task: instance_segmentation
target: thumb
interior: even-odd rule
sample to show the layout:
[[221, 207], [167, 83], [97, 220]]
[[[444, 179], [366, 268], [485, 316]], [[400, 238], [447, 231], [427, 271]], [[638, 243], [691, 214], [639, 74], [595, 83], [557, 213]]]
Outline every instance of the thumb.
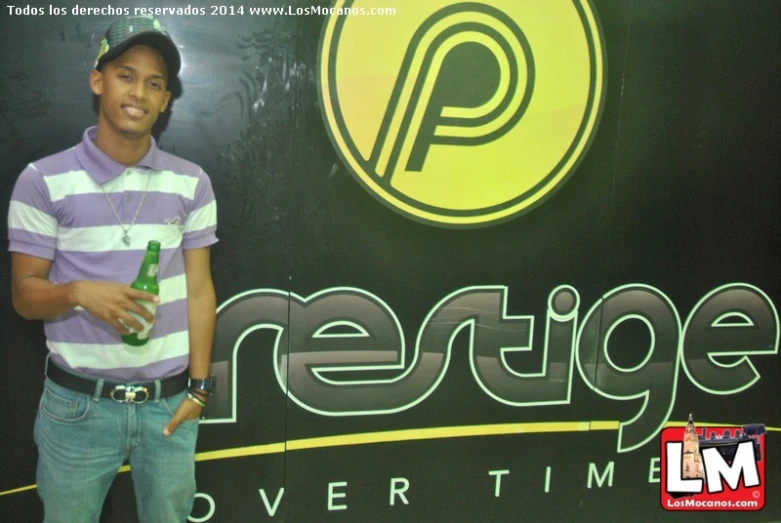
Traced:
[[180, 411], [179, 408], [176, 413], [164, 428], [163, 431], [164, 436], [169, 437], [177, 429], [181, 422], [184, 416]]

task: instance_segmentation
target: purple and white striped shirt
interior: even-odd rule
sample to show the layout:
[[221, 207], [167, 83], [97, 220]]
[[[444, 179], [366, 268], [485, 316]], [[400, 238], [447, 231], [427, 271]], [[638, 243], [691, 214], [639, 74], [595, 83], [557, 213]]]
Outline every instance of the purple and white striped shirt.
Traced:
[[[188, 366], [189, 348], [186, 282], [182, 250], [206, 247], [216, 243], [216, 202], [209, 177], [199, 166], [158, 149], [153, 138], [148, 152], [136, 166], [126, 167], [107, 156], [95, 146], [96, 126], [85, 130], [83, 141], [74, 147], [31, 164], [19, 176], [11, 198], [8, 221], [10, 246], [8, 250], [51, 260], [50, 282], [62, 283], [78, 280], [100, 280], [130, 284], [136, 277], [149, 240], [161, 242], [159, 273], [160, 300], [149, 342], [140, 348], [124, 345], [118, 332], [79, 307], [55, 319], [44, 322], [48, 348], [54, 361], [63, 367], [104, 379], [129, 382], [164, 378], [182, 372]], [[138, 215], [128, 234], [131, 240], [129, 247], [122, 240], [124, 232], [111, 209], [107, 195], [126, 229]]]

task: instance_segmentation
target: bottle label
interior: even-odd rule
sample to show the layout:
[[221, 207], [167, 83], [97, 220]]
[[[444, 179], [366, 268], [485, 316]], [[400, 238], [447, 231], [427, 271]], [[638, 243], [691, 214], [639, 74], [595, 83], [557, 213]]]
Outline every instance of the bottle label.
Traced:
[[[133, 317], [142, 324], [143, 328], [141, 331], [137, 332], [137, 339], [142, 340], [147, 339], [152, 328], [154, 323], [149, 323], [142, 317], [133, 312], [129, 312]], [[157, 305], [151, 302], [141, 301], [136, 302], [140, 304], [152, 313], [153, 317], [156, 313]]]
[[148, 273], [147, 276], [153, 278], [157, 277], [158, 273], [158, 264], [150, 264], [148, 269]]

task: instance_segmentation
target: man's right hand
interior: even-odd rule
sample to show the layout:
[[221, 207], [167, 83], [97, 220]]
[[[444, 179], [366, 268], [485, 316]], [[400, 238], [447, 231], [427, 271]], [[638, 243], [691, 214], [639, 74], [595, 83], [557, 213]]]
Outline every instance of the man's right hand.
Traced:
[[12, 297], [14, 309], [25, 319], [54, 319], [80, 306], [95, 317], [105, 322], [123, 335], [130, 333], [129, 327], [138, 331], [143, 330], [143, 326], [130, 312], [136, 313], [150, 323], [154, 322], [154, 316], [137, 300], [159, 303], [159, 299], [155, 295], [133, 289], [128, 285], [117, 283], [85, 280], [66, 283], [53, 283], [48, 279], [52, 263], [51, 260], [17, 252], [12, 252]]
[[97, 281], [76, 281], [71, 283], [70, 300], [76, 306], [80, 306], [94, 316], [108, 324], [121, 334], [126, 335], [133, 331], [140, 332], [145, 327], [130, 313], [132, 312], [143, 318], [150, 324], [154, 322], [154, 315], [137, 301], [145, 301], [159, 304], [159, 298], [151, 293], [134, 289], [127, 285], [118, 283]]

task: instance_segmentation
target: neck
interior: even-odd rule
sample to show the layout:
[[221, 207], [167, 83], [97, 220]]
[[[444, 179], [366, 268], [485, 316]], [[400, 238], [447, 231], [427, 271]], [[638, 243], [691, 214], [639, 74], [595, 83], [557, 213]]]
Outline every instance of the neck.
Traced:
[[114, 160], [123, 165], [128, 166], [136, 165], [144, 156], [149, 150], [151, 139], [151, 134], [138, 135], [136, 136], [122, 134], [119, 130], [112, 128], [110, 123], [99, 117], [95, 142], [97, 148]]

